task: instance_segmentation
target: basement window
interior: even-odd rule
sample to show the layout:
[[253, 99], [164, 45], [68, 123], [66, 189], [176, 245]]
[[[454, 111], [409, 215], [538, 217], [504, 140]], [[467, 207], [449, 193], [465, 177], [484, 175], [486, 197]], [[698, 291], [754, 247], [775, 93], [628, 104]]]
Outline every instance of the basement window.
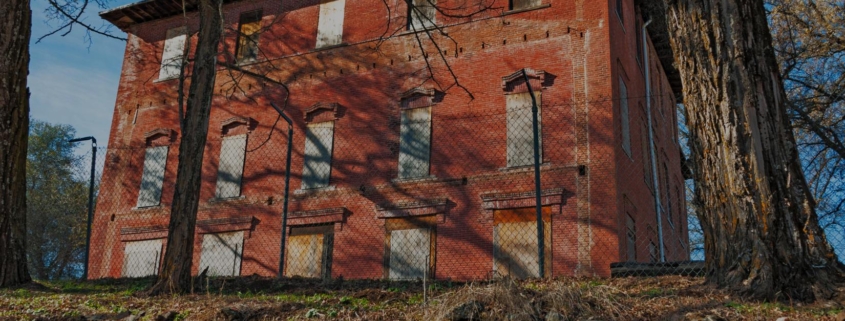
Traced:
[[334, 224], [309, 226], [292, 227], [290, 236], [287, 241], [286, 249], [287, 257], [285, 261], [285, 276], [291, 277], [296, 276], [307, 278], [319, 278], [326, 279], [331, 277], [331, 267], [333, 244]]
[[345, 0], [321, 0], [316, 45], [317, 48], [332, 46], [341, 44], [342, 40], [344, 15]]
[[238, 232], [206, 234], [203, 235], [202, 240], [201, 254], [199, 271], [201, 272], [208, 269], [206, 276], [240, 276], [243, 251], [244, 235], [243, 230]]
[[262, 10], [256, 10], [240, 14], [240, 20], [239, 18], [238, 37], [236, 51], [236, 60], [240, 62], [243, 61], [251, 61], [257, 59], [259, 54], [259, 39], [261, 24]]
[[162, 239], [149, 240], [126, 242], [124, 250], [124, 258], [121, 276], [132, 278], [145, 277], [158, 274], [162, 249]]

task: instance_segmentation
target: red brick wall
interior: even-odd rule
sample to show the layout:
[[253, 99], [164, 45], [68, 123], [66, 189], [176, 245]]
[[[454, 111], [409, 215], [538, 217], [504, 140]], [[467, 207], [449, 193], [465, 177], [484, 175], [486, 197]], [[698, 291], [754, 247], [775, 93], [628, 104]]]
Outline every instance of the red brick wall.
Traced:
[[[273, 59], [244, 66], [289, 85], [287, 113], [295, 120], [291, 171], [291, 212], [346, 207], [345, 219], [335, 225], [332, 275], [348, 278], [383, 278], [385, 221], [376, 209], [378, 204], [438, 198], [448, 198], [447, 207], [438, 214], [435, 276], [442, 279], [476, 279], [489, 277], [492, 269], [492, 210], [482, 208], [481, 194], [533, 191], [533, 170], [506, 168], [505, 98], [501, 78], [527, 67], [547, 73], [542, 92], [543, 159], [542, 189], [562, 189], [561, 201], [552, 206], [552, 275], [609, 275], [609, 263], [625, 260], [624, 243], [623, 197], [629, 197], [637, 208], [638, 225], [654, 214], [652, 201], [644, 185], [636, 147], [632, 160], [622, 152], [616, 83], [619, 60], [633, 80], [642, 78], [632, 58], [632, 26], [622, 33], [615, 14], [605, 1], [555, 2], [542, 9], [503, 15], [501, 9], [488, 11], [471, 18], [436, 18], [454, 42], [435, 34], [439, 50], [466, 91], [454, 85], [432, 41], [421, 33], [422, 51], [414, 34], [392, 28], [404, 27], [405, 1], [390, 1], [390, 17], [381, 0], [346, 0], [343, 46], [314, 51], [319, 1], [256, 1], [225, 5], [227, 23], [236, 29], [239, 13], [261, 8], [265, 16], [259, 42], [262, 52]], [[123, 239], [161, 237], [161, 232], [134, 235], [120, 233], [121, 227], [166, 226], [175, 178], [179, 132], [176, 91], [178, 80], [157, 81], [165, 30], [184, 24], [183, 17], [170, 17], [130, 27], [101, 191], [94, 220], [91, 277], [120, 277], [123, 257]], [[256, 217], [245, 237], [242, 274], [276, 275], [278, 266], [286, 129], [269, 105], [270, 100], [281, 105], [286, 93], [277, 85], [243, 76], [236, 89], [229, 72], [221, 69], [209, 126], [208, 143], [205, 152], [199, 220], [246, 216]], [[438, 89], [443, 98], [432, 106], [431, 173], [435, 178], [420, 181], [396, 182], [400, 94], [417, 86]], [[306, 109], [319, 102], [337, 102], [342, 108], [335, 126], [331, 190], [300, 192]], [[256, 124], [249, 132], [241, 200], [214, 201], [214, 195], [223, 121], [234, 116], [250, 117]], [[145, 134], [158, 128], [172, 129], [176, 138], [170, 148], [160, 208], [134, 209], [144, 160]], [[678, 151], [671, 138], [671, 104], [665, 103], [667, 120], [656, 127], [674, 184], [681, 184]], [[636, 146], [640, 127], [636, 104], [631, 104], [632, 146]], [[644, 87], [632, 80], [628, 86], [629, 96], [643, 97]], [[654, 78], [666, 82], [657, 60], [653, 58]], [[235, 35], [228, 33], [223, 48], [234, 51]], [[430, 79], [422, 52], [427, 52], [435, 77]], [[199, 265], [201, 237], [197, 236], [194, 263]], [[188, 26], [195, 33], [197, 18], [189, 14]], [[507, 8], [506, 1], [496, 0], [495, 6]]]

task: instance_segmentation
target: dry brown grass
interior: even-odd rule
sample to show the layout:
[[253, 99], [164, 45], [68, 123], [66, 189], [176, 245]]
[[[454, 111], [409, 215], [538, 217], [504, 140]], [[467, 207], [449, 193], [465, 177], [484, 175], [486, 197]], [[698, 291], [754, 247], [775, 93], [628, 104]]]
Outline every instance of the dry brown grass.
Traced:
[[134, 315], [143, 320], [171, 317], [177, 320], [288, 320], [311, 319], [368, 320], [447, 320], [460, 315], [456, 310], [471, 311], [481, 320], [776, 320], [785, 316], [789, 320], [845, 320], [842, 301], [825, 301], [810, 305], [748, 301], [702, 284], [701, 278], [673, 277], [605, 279], [589, 278], [565, 278], [550, 280], [504, 280], [476, 282], [463, 284], [440, 282], [429, 285], [425, 303], [421, 283], [413, 282], [396, 283], [369, 280], [321, 282], [312, 280], [292, 279], [279, 280], [253, 277], [215, 280], [193, 295], [146, 297], [139, 295], [150, 280], [106, 280], [87, 282], [51, 282], [39, 287], [0, 290], [0, 320], [79, 320], [97, 317], [104, 319]]

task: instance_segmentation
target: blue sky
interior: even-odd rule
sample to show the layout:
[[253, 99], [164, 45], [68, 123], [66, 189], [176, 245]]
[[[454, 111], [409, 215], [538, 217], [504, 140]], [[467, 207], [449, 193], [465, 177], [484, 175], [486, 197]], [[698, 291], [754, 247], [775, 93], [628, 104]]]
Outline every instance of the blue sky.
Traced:
[[[86, 42], [84, 30], [76, 26], [71, 33], [63, 37], [58, 34], [49, 37], [36, 44], [38, 38], [55, 29], [57, 23], [47, 21], [44, 10], [48, 4], [45, 0], [36, 0], [31, 3], [33, 12], [30, 69], [28, 82], [31, 92], [31, 118], [54, 123], [69, 124], [76, 128], [78, 136], [95, 136], [100, 146], [106, 146], [113, 112], [125, 45], [125, 42], [94, 35], [91, 43]], [[97, 12], [103, 10], [91, 4], [83, 20], [95, 27], [108, 23], [98, 17]], [[110, 2], [110, 7], [114, 7], [135, 1], [133, 0], [117, 0]], [[123, 32], [113, 26], [112, 30], [116, 35], [125, 36]]]

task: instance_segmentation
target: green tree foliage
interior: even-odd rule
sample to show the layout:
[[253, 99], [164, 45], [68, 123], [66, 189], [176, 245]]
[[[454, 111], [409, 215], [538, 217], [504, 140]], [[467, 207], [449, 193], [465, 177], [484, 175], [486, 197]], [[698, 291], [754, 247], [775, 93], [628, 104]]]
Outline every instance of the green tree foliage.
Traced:
[[68, 125], [56, 125], [32, 119], [30, 128], [26, 170], [28, 207], [27, 212], [27, 259], [30, 271], [36, 279], [58, 279], [80, 276], [83, 264], [87, 210], [88, 184], [86, 173], [77, 172], [86, 170], [83, 158], [74, 154], [74, 145], [67, 142], [75, 136], [75, 129]]

